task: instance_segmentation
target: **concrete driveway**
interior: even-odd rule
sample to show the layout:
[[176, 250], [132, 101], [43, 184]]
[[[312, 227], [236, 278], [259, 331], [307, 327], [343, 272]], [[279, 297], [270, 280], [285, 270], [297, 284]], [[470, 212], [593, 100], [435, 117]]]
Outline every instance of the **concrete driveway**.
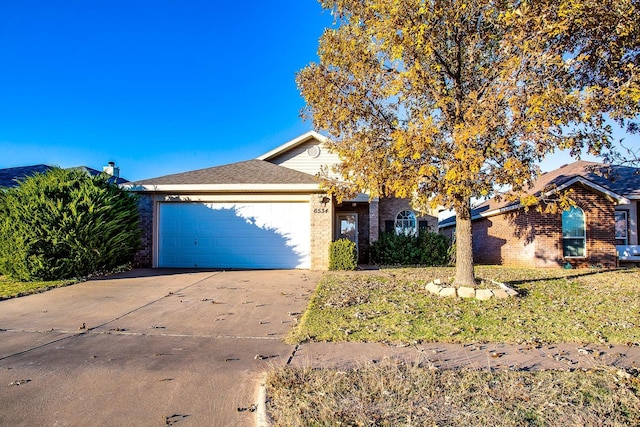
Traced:
[[49, 426], [161, 426], [174, 424], [183, 426], [248, 426], [254, 424], [255, 414], [248, 410], [256, 400], [254, 395], [259, 374], [270, 367], [285, 364], [294, 351], [294, 347], [283, 343], [282, 339], [304, 309], [321, 273], [306, 271], [272, 271], [184, 272], [168, 270], [135, 270], [106, 278], [94, 280], [30, 296], [0, 302], [0, 425]]

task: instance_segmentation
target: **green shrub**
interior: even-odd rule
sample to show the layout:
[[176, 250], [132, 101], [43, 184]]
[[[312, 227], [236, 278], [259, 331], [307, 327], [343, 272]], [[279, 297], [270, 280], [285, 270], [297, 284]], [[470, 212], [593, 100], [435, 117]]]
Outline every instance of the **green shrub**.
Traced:
[[140, 235], [136, 198], [108, 181], [106, 176], [93, 177], [80, 170], [68, 170], [55, 168], [46, 173], [34, 175], [22, 181], [19, 186], [0, 191], [0, 272], [15, 279], [24, 281], [41, 280], [54, 280], [85, 276], [94, 273], [115, 268], [131, 261], [139, 245]]
[[371, 249], [372, 262], [381, 265], [414, 265], [439, 266], [448, 264], [449, 260], [449, 251], [450, 245], [447, 238], [437, 233], [429, 232], [425, 230], [421, 230], [418, 235], [402, 234], [397, 234], [393, 232], [382, 232], [378, 240], [372, 244]]
[[357, 266], [357, 250], [356, 245], [352, 240], [342, 238], [332, 242], [330, 246], [329, 261], [329, 270], [355, 270]]

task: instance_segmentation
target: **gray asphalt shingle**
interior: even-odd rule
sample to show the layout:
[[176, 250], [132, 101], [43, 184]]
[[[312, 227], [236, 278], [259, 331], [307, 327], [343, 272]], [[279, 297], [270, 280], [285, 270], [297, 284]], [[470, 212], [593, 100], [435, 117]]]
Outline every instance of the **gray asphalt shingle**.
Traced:
[[[640, 197], [640, 169], [628, 166], [612, 165], [605, 165], [601, 163], [584, 161], [576, 161], [549, 172], [542, 174], [536, 181], [533, 187], [525, 193], [538, 196], [547, 189], [558, 187], [577, 177], [581, 177], [618, 195], [633, 198]], [[472, 210], [472, 217], [484, 212], [489, 212], [517, 205], [520, 202], [503, 199], [499, 201], [494, 198], [484, 202]], [[440, 227], [455, 224], [455, 217], [450, 217], [440, 222]]]
[[133, 182], [132, 185], [192, 185], [215, 184], [313, 184], [317, 183], [314, 176], [265, 161], [261, 160], [249, 160], [241, 162], [169, 175]]

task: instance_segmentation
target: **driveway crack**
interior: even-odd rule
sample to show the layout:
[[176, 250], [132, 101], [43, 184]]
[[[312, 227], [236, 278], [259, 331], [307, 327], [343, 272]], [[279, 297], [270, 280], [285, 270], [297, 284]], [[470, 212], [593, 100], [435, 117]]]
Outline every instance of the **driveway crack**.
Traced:
[[290, 365], [297, 352], [299, 349], [300, 345], [298, 343], [294, 348], [286, 363], [286, 365]]

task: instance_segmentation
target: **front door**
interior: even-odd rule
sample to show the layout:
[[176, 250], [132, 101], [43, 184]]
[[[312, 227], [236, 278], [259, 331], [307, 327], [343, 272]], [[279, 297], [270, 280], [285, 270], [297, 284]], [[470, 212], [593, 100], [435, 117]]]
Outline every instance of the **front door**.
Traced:
[[349, 239], [355, 243], [357, 248], [358, 238], [357, 215], [356, 213], [337, 213], [336, 223], [337, 227], [336, 232], [336, 240], [343, 238]]

